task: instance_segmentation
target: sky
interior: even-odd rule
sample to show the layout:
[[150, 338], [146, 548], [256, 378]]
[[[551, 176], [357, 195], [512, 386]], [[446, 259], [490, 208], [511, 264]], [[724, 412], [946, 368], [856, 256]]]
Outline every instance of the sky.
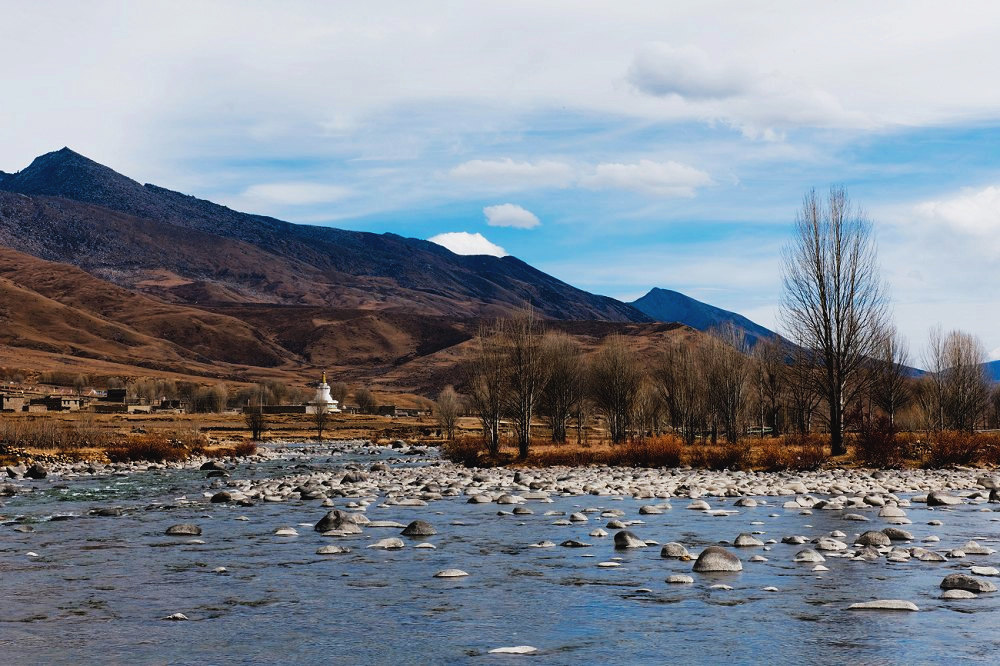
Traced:
[[978, 335], [994, 359], [1000, 352], [1000, 106], [996, 69], [1000, 56], [1000, 5], [989, 2], [604, 2], [574, 1], [438, 2], [61, 2], [0, 0], [0, 170], [16, 172], [38, 155], [67, 146], [138, 180], [290, 221], [433, 239], [458, 252], [511, 254], [580, 288], [630, 301], [656, 286], [677, 290], [780, 330], [781, 248], [790, 241], [796, 212], [809, 188], [844, 187], [872, 220], [896, 321], [918, 366], [930, 327], [958, 328]]

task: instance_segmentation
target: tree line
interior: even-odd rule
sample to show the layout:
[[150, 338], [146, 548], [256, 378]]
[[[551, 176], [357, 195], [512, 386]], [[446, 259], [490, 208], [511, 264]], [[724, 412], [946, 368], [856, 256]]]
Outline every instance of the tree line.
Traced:
[[[741, 329], [728, 324], [694, 340], [673, 340], [653, 352], [640, 354], [627, 337], [616, 334], [606, 338], [596, 352], [585, 356], [579, 343], [564, 333], [547, 330], [530, 308], [480, 329], [465, 377], [468, 409], [480, 419], [486, 449], [492, 457], [499, 453], [504, 426], [511, 431], [521, 459], [529, 454], [533, 420], [543, 418], [555, 442], [565, 442], [574, 424], [579, 440], [592, 413], [600, 416], [612, 443], [673, 431], [690, 444], [699, 438], [735, 442], [750, 434], [809, 433], [821, 428], [829, 433], [833, 455], [846, 453], [845, 433], [863, 421], [877, 419], [887, 428], [971, 430], [1000, 423], [1000, 394], [985, 373], [986, 352], [981, 341], [967, 332], [932, 329], [922, 372], [911, 369], [908, 346], [893, 324], [887, 285], [881, 280], [871, 220], [849, 200], [845, 189], [835, 187], [825, 199], [809, 191], [796, 218], [794, 239], [783, 251], [781, 318], [787, 337], [760, 338], [752, 347]], [[437, 413], [450, 439], [464, 404], [450, 387], [438, 397]]]

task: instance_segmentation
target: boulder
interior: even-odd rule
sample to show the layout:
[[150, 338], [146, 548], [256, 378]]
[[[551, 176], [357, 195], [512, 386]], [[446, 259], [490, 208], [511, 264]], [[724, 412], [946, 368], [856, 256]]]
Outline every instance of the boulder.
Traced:
[[615, 549], [620, 550], [626, 549], [641, 548], [645, 547], [647, 544], [641, 540], [633, 533], [627, 530], [623, 530], [616, 533], [614, 537]]
[[37, 463], [33, 463], [25, 472], [24, 475], [27, 478], [38, 480], [46, 478], [48, 471], [41, 465]]
[[170, 527], [165, 531], [165, 534], [171, 536], [199, 536], [203, 533], [199, 526], [192, 524], [178, 524]]
[[225, 471], [226, 469], [225, 465], [221, 462], [217, 460], [211, 460], [201, 465], [199, 469], [202, 471]]
[[860, 535], [855, 542], [863, 546], [876, 546], [874, 547], [888, 546], [891, 544], [891, 540], [887, 535], [880, 531], [876, 531], [870, 530]]
[[211, 498], [211, 503], [227, 503], [233, 501], [233, 496], [231, 492], [225, 491], [221, 491], [214, 494]]
[[927, 499], [927, 506], [948, 506], [961, 504], [961, 499], [947, 494], [940, 491], [933, 491], [928, 494]]
[[795, 556], [793, 561], [797, 563], [820, 563], [825, 561], [825, 557], [817, 551], [812, 549], [807, 548], [799, 551]]
[[764, 546], [764, 543], [749, 533], [740, 533], [733, 542], [734, 547], [759, 547]]
[[691, 559], [691, 556], [686, 548], [682, 544], [675, 542], [670, 542], [662, 546], [660, 556], [664, 558], [687, 560]]
[[960, 589], [975, 593], [992, 592], [997, 591], [997, 587], [992, 582], [983, 580], [970, 575], [958, 573], [954, 573], [946, 576], [940, 584], [940, 588], [948, 590], [953, 589]]
[[469, 575], [468, 573], [462, 570], [458, 569], [445, 569], [434, 574], [434, 577], [439, 578], [449, 578], [464, 577]]
[[395, 537], [382, 539], [366, 547], [369, 548], [380, 549], [387, 550], [395, 550], [404, 548], [405, 546], [404, 542], [400, 539]]
[[[320, 532], [352, 530], [352, 533], [360, 533], [361, 531], [355, 514], [335, 509], [330, 511], [322, 518], [318, 521], [314, 527], [315, 531]], [[347, 527], [348, 525], [354, 527]]]
[[422, 520], [414, 520], [407, 525], [402, 531], [401, 534], [408, 537], [418, 537], [431, 536], [437, 534], [436, 531], [430, 523]]
[[323, 546], [316, 550], [316, 554], [321, 555], [346, 554], [351, 552], [350, 548], [334, 545], [326, 545], [328, 546]]
[[892, 541], [912, 541], [914, 538], [910, 532], [896, 527], [887, 527], [881, 531]]
[[368, 480], [367, 474], [359, 470], [352, 470], [347, 472], [341, 480], [340, 485], [360, 483]]
[[717, 546], [710, 546], [703, 550], [699, 555], [693, 567], [693, 571], [700, 573], [723, 572], [738, 572], [743, 570], [742, 562], [737, 556], [722, 548]]

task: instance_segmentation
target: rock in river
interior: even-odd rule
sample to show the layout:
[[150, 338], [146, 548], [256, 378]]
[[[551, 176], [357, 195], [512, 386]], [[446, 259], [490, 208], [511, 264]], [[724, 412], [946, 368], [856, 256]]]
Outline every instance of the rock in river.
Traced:
[[662, 546], [660, 555], [664, 558], [687, 560], [692, 559], [687, 549], [682, 544], [675, 542], [670, 542]]
[[724, 549], [717, 546], [710, 546], [702, 551], [696, 561], [693, 567], [693, 571], [701, 573], [720, 572], [734, 572], [743, 571], [742, 563], [738, 557]]
[[164, 534], [171, 536], [200, 536], [202, 532], [201, 528], [193, 524], [179, 524], [169, 527]]
[[462, 570], [458, 569], [446, 569], [436, 573], [433, 577], [440, 578], [449, 578], [464, 577], [469, 575], [468, 573]]
[[983, 580], [966, 574], [954, 573], [946, 576], [939, 585], [943, 589], [961, 589], [977, 593], [997, 591], [997, 587], [992, 582]]
[[866, 602], [854, 603], [849, 606], [847, 610], [876, 610], [899, 611], [919, 611], [918, 607], [910, 601], [900, 600], [877, 600]]
[[422, 520], [414, 520], [408, 524], [402, 532], [402, 536], [414, 537], [431, 536], [437, 534], [436, 531], [430, 523]]
[[624, 549], [639, 548], [644, 548], [647, 544], [636, 536], [635, 534], [627, 530], [623, 530], [616, 533], [614, 537], [615, 548], [620, 550]]

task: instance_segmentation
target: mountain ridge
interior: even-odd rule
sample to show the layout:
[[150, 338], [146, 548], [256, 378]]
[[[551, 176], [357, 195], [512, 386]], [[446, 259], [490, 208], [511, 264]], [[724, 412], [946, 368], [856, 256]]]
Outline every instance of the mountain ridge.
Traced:
[[[40, 156], [22, 171], [0, 177], [0, 190], [36, 197], [55, 197], [98, 206], [140, 220], [149, 220], [179, 229], [188, 229], [251, 245], [272, 257], [271, 261], [290, 262], [306, 267], [305, 272], [332, 285], [343, 285], [347, 290], [376, 295], [372, 307], [416, 306], [427, 312], [448, 315], [501, 315], [529, 302], [544, 316], [559, 319], [626, 321], [651, 321], [644, 313], [614, 299], [585, 292], [544, 273], [513, 257], [461, 256], [428, 241], [391, 234], [377, 234], [290, 223], [273, 218], [235, 211], [218, 204], [153, 185], [143, 185], [66, 148]], [[308, 282], [299, 280], [300, 292], [283, 294], [276, 300], [286, 303], [323, 302], [330, 306], [351, 307], [361, 304], [357, 301], [338, 301], [335, 293], [309, 293]], [[223, 275], [212, 275], [212, 282], [238, 292], [250, 286]], [[65, 260], [81, 266], [89, 257], [67, 252]], [[158, 267], [188, 278], [176, 265]], [[183, 292], [172, 295], [182, 301], [187, 298]], [[141, 289], [143, 280], [134, 280], [133, 285]]]

